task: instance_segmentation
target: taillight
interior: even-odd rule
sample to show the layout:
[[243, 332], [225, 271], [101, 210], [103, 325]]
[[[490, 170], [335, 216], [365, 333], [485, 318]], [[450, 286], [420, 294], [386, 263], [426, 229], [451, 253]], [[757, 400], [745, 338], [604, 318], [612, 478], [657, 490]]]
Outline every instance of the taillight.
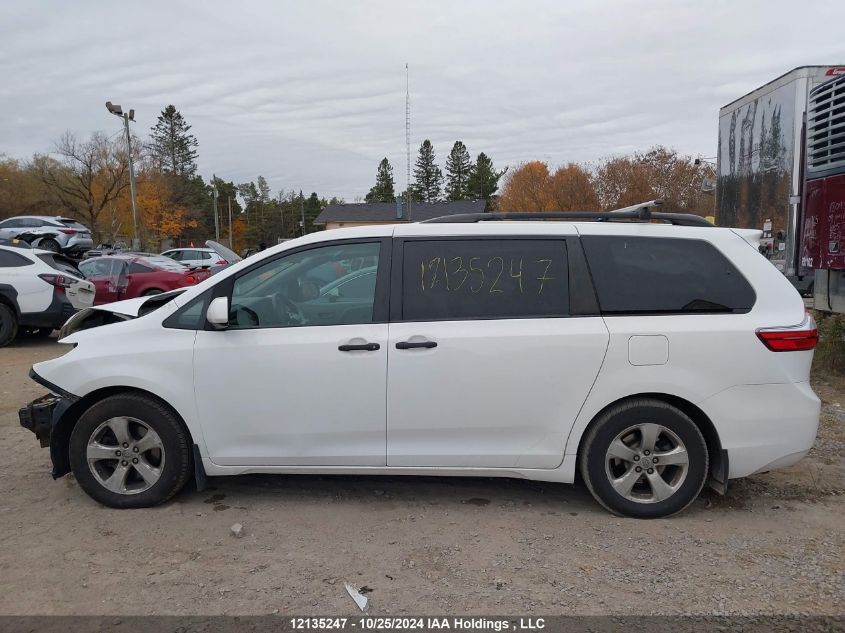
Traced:
[[39, 278], [52, 285], [59, 291], [63, 291], [64, 289], [69, 287], [73, 284], [73, 280], [62, 275], [50, 274], [39, 274]]
[[769, 350], [776, 352], [797, 351], [804, 351], [813, 350], [818, 342], [818, 331], [814, 319], [808, 314], [803, 323], [793, 328], [764, 328], [756, 330], [757, 336]]
[[196, 275], [190, 274], [186, 276], [186, 283], [191, 284], [195, 284], [197, 281]]
[[216, 265], [224, 265], [228, 264], [228, 261], [224, 259], [221, 259], [216, 262]]
[[60, 229], [59, 231], [64, 234], [67, 235], [74, 235], [79, 231], [72, 229]]

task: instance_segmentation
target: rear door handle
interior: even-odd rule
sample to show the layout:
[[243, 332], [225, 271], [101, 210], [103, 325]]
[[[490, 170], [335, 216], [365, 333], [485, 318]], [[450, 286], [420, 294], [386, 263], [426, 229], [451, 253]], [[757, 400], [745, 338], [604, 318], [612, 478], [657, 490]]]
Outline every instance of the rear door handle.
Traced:
[[356, 351], [376, 351], [380, 349], [380, 345], [377, 343], [367, 343], [363, 344], [345, 344], [338, 347], [339, 351], [345, 352]]
[[433, 348], [437, 347], [437, 342], [431, 341], [414, 342], [406, 341], [396, 342], [396, 348], [401, 350], [421, 348]]

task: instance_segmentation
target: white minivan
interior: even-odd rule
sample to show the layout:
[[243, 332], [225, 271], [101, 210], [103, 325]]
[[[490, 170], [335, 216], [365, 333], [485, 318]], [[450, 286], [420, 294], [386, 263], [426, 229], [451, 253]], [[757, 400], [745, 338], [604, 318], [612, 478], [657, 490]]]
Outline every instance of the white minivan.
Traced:
[[21, 423], [51, 449], [55, 478], [72, 471], [82, 488], [99, 503], [122, 508], [151, 506], [169, 500], [193, 477], [201, 488], [208, 476], [248, 473], [314, 473], [517, 477], [571, 484], [579, 473], [595, 498], [612, 513], [643, 518], [667, 516], [689, 506], [707, 482], [723, 493], [730, 479], [791, 465], [808, 453], [817, 432], [820, 404], [808, 381], [817, 332], [797, 291], [754, 247], [760, 233], [712, 227], [700, 217], [637, 211], [612, 214], [472, 214], [419, 223], [348, 228], [315, 233], [271, 248], [181, 292], [119, 302], [84, 311], [66, 323], [61, 340], [70, 350], [57, 359], [35, 364], [30, 375], [52, 392], [20, 410]]

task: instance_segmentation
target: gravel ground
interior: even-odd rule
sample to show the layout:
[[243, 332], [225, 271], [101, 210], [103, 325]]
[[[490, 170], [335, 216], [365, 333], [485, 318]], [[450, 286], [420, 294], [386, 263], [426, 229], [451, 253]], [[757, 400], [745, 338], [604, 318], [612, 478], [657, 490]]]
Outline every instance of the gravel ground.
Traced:
[[[44, 391], [25, 376], [31, 364], [60, 354], [55, 341], [23, 341], [0, 351], [0, 596], [0, 614], [146, 615], [151, 614], [357, 614], [357, 608], [344, 590], [344, 582], [367, 588], [371, 614], [437, 613], [592, 614], [844, 614], [845, 607], [845, 380], [818, 378], [814, 384], [825, 405], [817, 445], [806, 459], [790, 469], [735, 481], [725, 498], [708, 491], [682, 515], [665, 520], [639, 521], [611, 517], [581, 487], [513, 480], [365, 477], [252, 476], [212, 479], [205, 493], [187, 489], [171, 503], [151, 510], [119, 511], [98, 506], [83, 493], [70, 476], [52, 482], [48, 454], [17, 421], [16, 409]], [[233, 537], [230, 527], [241, 522], [244, 536]]]

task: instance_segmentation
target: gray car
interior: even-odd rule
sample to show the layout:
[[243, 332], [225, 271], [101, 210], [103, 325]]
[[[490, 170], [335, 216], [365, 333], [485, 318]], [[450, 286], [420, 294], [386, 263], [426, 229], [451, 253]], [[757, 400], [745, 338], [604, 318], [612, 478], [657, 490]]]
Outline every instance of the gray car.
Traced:
[[89, 229], [74, 219], [58, 216], [17, 216], [0, 221], [0, 239], [21, 239], [29, 243], [34, 247], [58, 253], [75, 254], [81, 254], [93, 247], [93, 241]]

